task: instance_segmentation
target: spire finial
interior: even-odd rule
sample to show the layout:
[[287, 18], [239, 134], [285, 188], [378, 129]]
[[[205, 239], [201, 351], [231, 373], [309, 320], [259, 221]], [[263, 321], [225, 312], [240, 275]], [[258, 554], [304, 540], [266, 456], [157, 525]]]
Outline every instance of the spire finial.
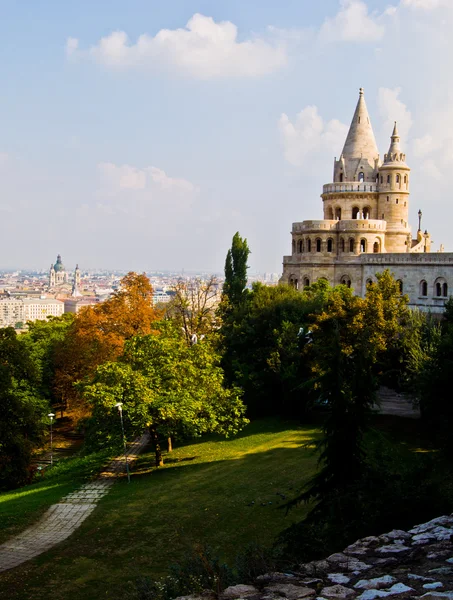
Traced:
[[364, 88], [362, 87], [359, 88], [359, 93], [360, 95], [364, 95]]

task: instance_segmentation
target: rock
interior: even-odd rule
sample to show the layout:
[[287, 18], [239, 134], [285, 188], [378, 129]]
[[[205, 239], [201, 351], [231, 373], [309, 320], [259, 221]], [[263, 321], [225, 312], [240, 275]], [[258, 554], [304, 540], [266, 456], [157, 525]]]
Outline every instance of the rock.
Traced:
[[444, 587], [442, 583], [440, 582], [434, 582], [432, 583], [427, 583], [423, 585], [423, 588], [429, 590], [438, 589]]
[[358, 600], [375, 600], [376, 598], [385, 597], [389, 595], [388, 592], [386, 592], [382, 590], [371, 589], [365, 591], [355, 599]]
[[269, 585], [264, 588], [264, 593], [277, 594], [286, 598], [289, 600], [296, 600], [316, 595], [316, 591], [311, 588], [307, 587], [303, 587], [292, 584], [280, 584], [278, 583]]
[[439, 568], [430, 569], [428, 572], [429, 573], [433, 573], [439, 575], [453, 575], [453, 568], [451, 567], [441, 567]]
[[336, 584], [344, 584], [349, 583], [350, 579], [350, 577], [348, 577], [341, 573], [332, 573], [327, 575], [328, 579], [332, 582]]
[[393, 585], [387, 590], [390, 594], [399, 594], [408, 592], [412, 592], [415, 590], [414, 589], [402, 583], [397, 583]]
[[284, 583], [289, 580], [295, 580], [295, 574], [289, 574], [278, 572], [272, 572], [262, 575], [261, 575], [256, 578], [257, 582], [280, 582]]
[[411, 548], [406, 546], [403, 544], [392, 544], [388, 545], [385, 545], [380, 547], [376, 549], [376, 552], [380, 554], [398, 554], [409, 553], [411, 550]]
[[434, 579], [416, 574], [408, 573], [410, 574], [407, 574], [408, 579], [415, 580], [415, 581], [432, 582], [434, 581]]
[[453, 564], [453, 557], [446, 559], [446, 562], [449, 563]]
[[361, 580], [357, 582], [354, 586], [354, 588], [359, 589], [379, 589], [386, 588], [395, 582], [396, 582], [396, 578], [392, 576], [387, 575], [369, 580]]
[[320, 584], [324, 583], [323, 582], [323, 580], [319, 578], [312, 578], [310, 579], [303, 579], [301, 582], [302, 584], [306, 586], [310, 586]]
[[355, 592], [353, 590], [342, 585], [333, 585], [335, 586], [324, 587], [321, 591], [321, 595], [327, 599], [344, 600], [355, 596]]
[[430, 530], [439, 525], [446, 525], [453, 526], [453, 516], [443, 516], [434, 519], [426, 523], [417, 526], [411, 529], [408, 533], [413, 534], [417, 534], [425, 532]]
[[401, 530], [392, 530], [392, 531], [386, 534], [385, 534], [387, 538], [394, 540], [398, 539], [405, 540], [410, 540], [412, 536], [411, 535], [411, 534], [405, 531]]
[[341, 563], [348, 562], [348, 560], [354, 560], [349, 557], [343, 553], [337, 553], [330, 555], [326, 560], [330, 563]]
[[242, 598], [246, 598], [253, 595], [258, 594], [258, 590], [254, 586], [238, 584], [238, 585], [231, 586], [225, 589], [220, 595], [220, 600], [236, 600]]
[[453, 600], [453, 590], [449, 591], [442, 592], [436, 591], [432, 591], [428, 592], [420, 597], [426, 600]]

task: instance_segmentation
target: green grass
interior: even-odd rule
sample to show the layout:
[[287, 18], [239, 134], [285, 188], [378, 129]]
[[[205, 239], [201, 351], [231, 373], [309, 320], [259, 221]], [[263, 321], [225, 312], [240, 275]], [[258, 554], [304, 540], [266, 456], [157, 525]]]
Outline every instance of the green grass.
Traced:
[[264, 420], [249, 425], [240, 436], [227, 441], [213, 437], [179, 447], [166, 457], [166, 466], [157, 470], [150, 468], [152, 454], [144, 455], [136, 465], [130, 486], [125, 479], [118, 482], [73, 536], [51, 551], [11, 571], [0, 574], [0, 598], [40, 600], [122, 598], [135, 587], [136, 578], [145, 575], [156, 577], [165, 574], [170, 563], [176, 562], [197, 543], [206, 543], [223, 559], [231, 562], [242, 547], [252, 541], [270, 545], [279, 532], [305, 515], [307, 507], [301, 506], [286, 514], [281, 508], [285, 501], [279, 494], [291, 498], [315, 471], [316, 458], [308, 446], [318, 434], [312, 427], [272, 420]]
[[51, 505], [56, 503], [64, 496], [80, 486], [99, 472], [100, 468], [108, 461], [109, 453], [103, 452], [84, 457], [77, 457], [64, 459], [53, 468], [48, 470], [41, 481], [10, 492], [0, 493], [0, 544], [35, 522]]

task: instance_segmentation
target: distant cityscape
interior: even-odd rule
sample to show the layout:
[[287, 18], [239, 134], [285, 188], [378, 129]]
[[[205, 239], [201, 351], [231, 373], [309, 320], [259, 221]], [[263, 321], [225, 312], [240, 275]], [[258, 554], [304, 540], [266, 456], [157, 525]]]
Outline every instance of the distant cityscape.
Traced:
[[[76, 313], [84, 307], [96, 305], [110, 298], [114, 292], [120, 289], [121, 280], [128, 271], [83, 269], [77, 265], [72, 269], [65, 268], [61, 255], [57, 255], [57, 261], [47, 269], [37, 270], [0, 270], [0, 327], [13, 327], [19, 330], [26, 329], [27, 322], [46, 319], [51, 316], [60, 316], [66, 313]], [[168, 303], [174, 295], [174, 287], [178, 282], [196, 280], [206, 281], [214, 276], [217, 282], [219, 299], [224, 278], [223, 274], [203, 272], [187, 272], [183, 271], [151, 271], [146, 273], [154, 289], [153, 301], [155, 305]], [[249, 288], [255, 281], [268, 285], [276, 285], [280, 275], [276, 273], [256, 273], [249, 276], [248, 283]]]

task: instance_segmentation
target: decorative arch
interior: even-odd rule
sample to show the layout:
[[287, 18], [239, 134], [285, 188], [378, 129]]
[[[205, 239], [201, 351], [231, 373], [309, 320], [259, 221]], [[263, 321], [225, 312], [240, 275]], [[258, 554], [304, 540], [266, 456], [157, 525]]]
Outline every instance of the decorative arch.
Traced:
[[370, 219], [371, 209], [369, 206], [365, 206], [363, 209], [362, 213], [363, 215], [363, 219]]
[[341, 220], [341, 209], [340, 207], [336, 207], [335, 210], [335, 219], [337, 220]]
[[360, 211], [359, 207], [355, 206], [352, 209], [352, 218], [354, 219], [358, 219], [359, 217]]
[[346, 274], [341, 277], [340, 282], [342, 285], [346, 285], [349, 289], [351, 286], [351, 279], [350, 275]]
[[298, 288], [298, 280], [295, 275], [293, 275], [293, 274], [289, 276], [289, 285], [295, 289], [297, 290]]
[[447, 298], [448, 296], [448, 285], [444, 277], [440, 277], [435, 280], [434, 285], [434, 293], [435, 297], [442, 298]]
[[354, 238], [350, 238], [349, 241], [349, 252], [354, 252], [354, 244], [355, 242]]
[[421, 282], [420, 280], [420, 296], [427, 297], [428, 295], [428, 285], [426, 280], [422, 280]]
[[307, 241], [307, 251], [310, 252], [312, 251], [312, 245], [311, 238], [308, 238]]
[[327, 218], [328, 220], [332, 220], [334, 219], [334, 215], [333, 208], [330, 206], [327, 211]]
[[379, 253], [381, 249], [380, 245], [380, 241], [379, 238], [377, 238], [373, 245], [373, 253]]
[[303, 241], [301, 238], [298, 242], [298, 252], [301, 253], [303, 252]]
[[309, 287], [310, 283], [310, 278], [309, 280], [308, 276], [304, 276], [303, 279], [303, 284], [304, 288], [307, 287]]
[[361, 238], [360, 243], [360, 252], [362, 253], [366, 253], [367, 251], [367, 241], [365, 238]]
[[321, 238], [316, 238], [316, 252], [321, 252], [322, 246], [322, 242]]
[[328, 253], [332, 253], [333, 251], [333, 240], [332, 238], [328, 238], [327, 243], [327, 251]]

